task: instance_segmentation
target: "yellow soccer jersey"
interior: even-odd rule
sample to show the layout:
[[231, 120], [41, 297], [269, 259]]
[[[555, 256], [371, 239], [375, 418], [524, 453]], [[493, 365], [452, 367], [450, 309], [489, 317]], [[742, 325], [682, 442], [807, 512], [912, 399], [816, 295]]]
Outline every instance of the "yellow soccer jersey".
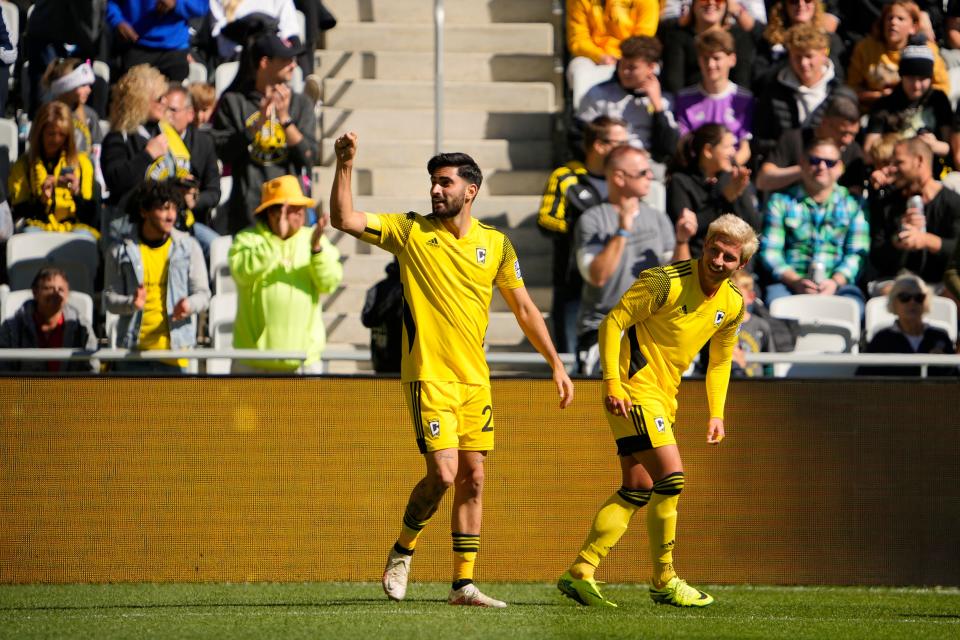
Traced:
[[742, 293], [727, 279], [710, 299], [706, 297], [699, 284], [697, 260], [690, 260], [645, 270], [603, 321], [600, 330], [601, 361], [605, 380], [620, 380], [633, 403], [655, 400], [670, 412], [670, 422], [674, 422], [677, 406], [676, 397], [681, 377], [705, 343], [717, 334], [711, 345], [710, 362], [707, 377], [707, 395], [712, 417], [722, 418], [732, 356], [745, 306]]
[[494, 288], [514, 289], [523, 286], [520, 266], [512, 244], [503, 233], [474, 219], [468, 233], [459, 239], [445, 229], [439, 219], [411, 212], [406, 214], [367, 214], [367, 225], [359, 239], [378, 246], [398, 256], [404, 295], [402, 381], [453, 381], [471, 384], [489, 385], [489, 370], [484, 353], [483, 344], [489, 320], [489, 308]]

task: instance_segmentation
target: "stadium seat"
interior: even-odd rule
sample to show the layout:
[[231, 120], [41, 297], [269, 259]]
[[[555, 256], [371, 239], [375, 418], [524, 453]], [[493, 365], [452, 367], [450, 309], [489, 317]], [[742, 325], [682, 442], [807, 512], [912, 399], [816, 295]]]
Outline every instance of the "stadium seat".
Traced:
[[109, 348], [116, 348], [117, 342], [117, 325], [119, 316], [106, 310], [105, 300], [103, 304], [105, 310], [104, 333], [107, 339]]
[[[235, 61], [223, 63], [217, 66], [214, 72], [214, 83], [217, 100], [234, 79], [238, 71], [239, 63]], [[290, 85], [293, 90], [297, 93], [302, 93], [304, 84], [303, 73], [298, 65], [294, 70]]]
[[18, 138], [18, 131], [17, 124], [14, 120], [5, 118], [0, 118], [0, 151], [5, 147], [8, 155], [10, 167], [15, 163], [19, 155]]
[[12, 290], [29, 289], [38, 270], [44, 265], [51, 264], [58, 266], [67, 273], [71, 289], [93, 295], [94, 291], [94, 281], [99, 262], [99, 253], [96, 240], [87, 235], [76, 233], [40, 232], [15, 234], [7, 241], [6, 256], [9, 283]]
[[5, 26], [9, 36], [10, 41], [14, 49], [18, 48], [19, 39], [20, 33], [19, 29], [20, 23], [19, 17], [20, 13], [19, 7], [11, 1], [3, 0], [0, 3], [0, 8]]
[[[209, 331], [214, 350], [229, 349], [233, 347], [233, 327], [237, 306], [237, 293], [218, 293], [211, 298], [208, 314]], [[231, 360], [227, 358], [212, 358], [207, 360], [206, 368], [207, 374], [229, 374], [231, 369]]]
[[0, 284], [0, 318], [5, 318], [6, 301], [10, 293], [10, 289], [8, 285], [4, 284]]
[[[15, 316], [17, 312], [27, 300], [33, 299], [33, 292], [29, 289], [21, 289], [17, 290], [9, 291], [0, 321], [6, 320]], [[76, 308], [84, 319], [92, 326], [94, 313], [94, 305], [92, 297], [85, 293], [78, 291], [71, 291], [68, 300], [69, 304]]]
[[[947, 332], [951, 340], [957, 342], [957, 307], [951, 299], [941, 296], [934, 296], [931, 300], [931, 308], [929, 314], [925, 317], [925, 321], [932, 326], [940, 328]], [[897, 317], [887, 310], [887, 296], [878, 296], [867, 301], [865, 315], [865, 338], [868, 343], [880, 330], [892, 326]]]
[[216, 294], [236, 292], [236, 286], [231, 276], [228, 261], [228, 255], [229, 249], [232, 243], [232, 236], [227, 235], [218, 237], [211, 243], [210, 250], [210, 271], [212, 290]]
[[[770, 305], [770, 313], [773, 317], [797, 320], [800, 331], [794, 353], [847, 353], [859, 351], [860, 327], [860, 313], [858, 305], [852, 300], [841, 296], [793, 295], [777, 299]], [[774, 365], [774, 375], [778, 377], [845, 377], [853, 375], [855, 366], [809, 365], [778, 363]]]
[[111, 74], [109, 65], [106, 62], [99, 60], [94, 60], [91, 64], [94, 74], [104, 80], [109, 86]]
[[206, 83], [208, 78], [208, 74], [206, 66], [198, 62], [192, 61], [189, 64], [189, 76], [184, 80], [184, 85], [199, 83]]
[[770, 314], [775, 317], [798, 320], [802, 335], [817, 333], [835, 334], [843, 336], [846, 341], [845, 352], [856, 352], [860, 337], [860, 311], [856, 302], [843, 296], [811, 295], [793, 295], [776, 299], [770, 306]]

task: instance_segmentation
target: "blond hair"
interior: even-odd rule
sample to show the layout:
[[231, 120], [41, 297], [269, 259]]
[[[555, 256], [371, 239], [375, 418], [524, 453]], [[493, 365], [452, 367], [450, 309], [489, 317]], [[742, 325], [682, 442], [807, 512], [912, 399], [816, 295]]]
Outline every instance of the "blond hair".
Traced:
[[911, 292], [918, 291], [924, 294], [923, 309], [923, 315], [929, 314], [931, 307], [931, 290], [923, 279], [916, 275], [911, 273], [906, 273], [898, 276], [895, 280], [888, 294], [887, 301], [887, 310], [894, 314], [894, 302], [897, 296], [903, 292]]
[[819, 27], [810, 23], [805, 23], [792, 26], [786, 31], [784, 43], [789, 51], [829, 50], [829, 39], [826, 33]]
[[[786, 38], [786, 34], [789, 28], [794, 25], [788, 24], [790, 21], [786, 6], [788, 0], [780, 0], [771, 7], [769, 14], [769, 19], [767, 27], [763, 33], [763, 37], [772, 45], [783, 44]], [[823, 29], [824, 24], [824, 15], [825, 13], [822, 1], [815, 2], [815, 11], [811, 23]]]
[[148, 120], [150, 108], [157, 96], [166, 95], [168, 84], [167, 78], [159, 71], [147, 63], [132, 67], [113, 87], [110, 109], [110, 120], [112, 129], [127, 133], [131, 133]]
[[759, 241], [753, 228], [743, 219], [733, 214], [723, 214], [709, 225], [704, 244], [708, 245], [716, 238], [722, 236], [741, 247], [741, 264], [748, 262], [758, 249]]
[[191, 98], [195, 110], [200, 111], [212, 107], [216, 99], [215, 87], [211, 84], [205, 83], [191, 83], [187, 88]]
[[48, 127], [55, 126], [66, 136], [61, 151], [64, 155], [67, 164], [75, 166], [77, 162], [77, 152], [74, 134], [73, 115], [71, 110], [65, 103], [58, 101], [52, 101], [41, 106], [35, 115], [30, 134], [30, 148], [27, 154], [30, 164], [35, 164], [42, 158], [43, 150], [43, 133]]

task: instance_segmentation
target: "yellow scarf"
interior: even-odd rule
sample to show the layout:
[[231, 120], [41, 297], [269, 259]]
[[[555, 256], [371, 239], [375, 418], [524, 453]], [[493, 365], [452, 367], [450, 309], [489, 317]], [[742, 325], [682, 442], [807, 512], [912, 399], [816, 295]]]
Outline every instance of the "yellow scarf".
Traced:
[[[56, 184], [54, 188], [53, 199], [48, 208], [46, 221], [33, 219], [27, 219], [26, 224], [41, 228], [47, 231], [67, 232], [82, 229], [91, 233], [98, 239], [100, 235], [99, 231], [76, 220], [76, 212], [77, 206], [72, 192], [65, 187]], [[43, 200], [42, 187], [48, 176], [52, 175], [56, 178], [60, 177], [63, 168], [67, 166], [66, 154], [61, 154], [52, 172], [48, 172], [46, 166], [42, 160], [38, 159], [29, 169], [31, 173], [30, 180], [30, 187], [33, 197], [39, 201]], [[75, 167], [75, 172], [81, 168]]]
[[[184, 178], [191, 175], [191, 158], [189, 150], [174, 127], [162, 119], [158, 125], [168, 144], [168, 150], [166, 154], [155, 159], [148, 168], [145, 177], [157, 181], [163, 181]], [[184, 214], [186, 227], [190, 228], [194, 223], [195, 219], [192, 211], [187, 209]], [[147, 131], [141, 127], [141, 133], [147, 140], [151, 137]]]

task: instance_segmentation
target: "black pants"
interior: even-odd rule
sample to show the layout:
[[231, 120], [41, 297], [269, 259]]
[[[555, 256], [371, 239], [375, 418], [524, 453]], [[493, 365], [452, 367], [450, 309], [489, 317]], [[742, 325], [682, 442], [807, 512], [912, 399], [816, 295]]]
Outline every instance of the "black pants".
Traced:
[[132, 67], [141, 64], [149, 64], [158, 69], [171, 82], [181, 82], [189, 76], [189, 64], [187, 58], [188, 50], [169, 50], [151, 49], [133, 44], [120, 55], [120, 66], [118, 79]]

